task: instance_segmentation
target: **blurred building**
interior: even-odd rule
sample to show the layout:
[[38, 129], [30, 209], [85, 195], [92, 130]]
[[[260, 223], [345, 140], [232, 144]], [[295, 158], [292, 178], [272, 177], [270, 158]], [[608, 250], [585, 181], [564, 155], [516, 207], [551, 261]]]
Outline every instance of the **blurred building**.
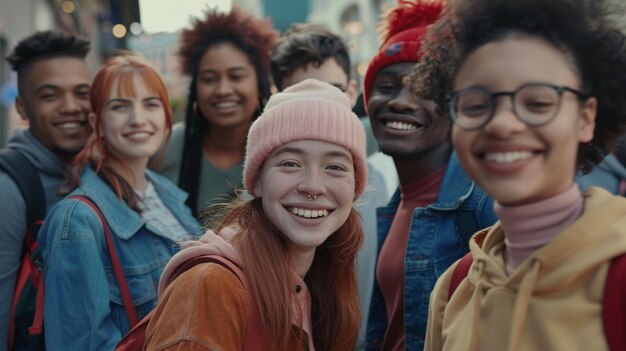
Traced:
[[173, 33], [163, 32], [151, 34], [143, 34], [136, 36], [130, 36], [128, 39], [128, 49], [139, 54], [148, 60], [154, 68], [158, 70], [166, 85], [170, 98], [170, 102], [174, 115], [174, 120], [182, 120], [184, 116], [190, 78], [182, 73], [178, 55], [180, 30]]
[[384, 7], [393, 5], [396, 1], [392, 0], [311, 0], [311, 11], [308, 17], [308, 22], [324, 24], [332, 31], [343, 37], [350, 47], [353, 70], [352, 75], [361, 82], [370, 60], [377, 52], [380, 45], [376, 28]]
[[134, 23], [140, 22], [137, 0], [27, 0], [11, 1], [5, 0], [0, 2], [0, 71], [0, 147], [5, 145], [9, 133], [15, 128], [24, 124], [15, 111], [14, 100], [17, 94], [15, 74], [3, 58], [9, 54], [21, 39], [38, 31], [49, 30], [54, 30], [78, 35], [90, 41], [92, 49], [87, 59], [91, 71], [95, 73], [103, 60], [117, 50], [127, 48], [126, 41], [126, 34]]

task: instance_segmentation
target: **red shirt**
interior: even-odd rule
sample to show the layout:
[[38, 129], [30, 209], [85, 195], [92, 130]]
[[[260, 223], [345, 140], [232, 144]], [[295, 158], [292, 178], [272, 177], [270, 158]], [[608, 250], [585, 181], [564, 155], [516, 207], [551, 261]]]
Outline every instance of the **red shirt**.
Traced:
[[383, 244], [377, 261], [376, 278], [386, 306], [388, 325], [383, 342], [382, 350], [404, 350], [405, 335], [404, 330], [404, 305], [403, 301], [404, 291], [404, 277], [405, 269], [404, 262], [413, 212], [418, 207], [424, 207], [436, 201], [445, 171], [445, 166], [437, 170], [413, 183], [400, 188], [401, 200], [388, 234]]

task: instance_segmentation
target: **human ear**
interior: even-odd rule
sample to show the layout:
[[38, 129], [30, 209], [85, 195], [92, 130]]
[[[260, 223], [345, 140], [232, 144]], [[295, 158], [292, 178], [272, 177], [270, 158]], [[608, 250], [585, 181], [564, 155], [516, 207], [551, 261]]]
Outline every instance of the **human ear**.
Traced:
[[96, 117], [95, 113], [91, 112], [90, 112], [88, 116], [88, 121], [92, 129], [92, 130], [96, 130]]
[[580, 143], [587, 143], [592, 140], [594, 135], [595, 123], [597, 112], [597, 100], [594, 96], [585, 101], [581, 111], [581, 116], [579, 120], [578, 130], [579, 128], [578, 138]]
[[18, 95], [15, 99], [15, 103], [16, 109], [22, 120], [28, 120], [28, 115], [26, 109], [26, 105], [22, 97]]
[[260, 198], [262, 193], [262, 188], [260, 179], [258, 179], [255, 184], [254, 188], [252, 190], [254, 196], [258, 198]]
[[351, 107], [354, 107], [356, 104], [358, 96], [358, 85], [356, 81], [357, 80], [350, 80], [347, 85], [345, 93], [348, 97], [350, 101]]

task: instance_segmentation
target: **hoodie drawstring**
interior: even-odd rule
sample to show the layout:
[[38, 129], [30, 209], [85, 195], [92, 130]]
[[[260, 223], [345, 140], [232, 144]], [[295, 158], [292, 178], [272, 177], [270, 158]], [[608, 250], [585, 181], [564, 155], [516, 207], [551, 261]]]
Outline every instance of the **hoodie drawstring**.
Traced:
[[510, 333], [510, 340], [508, 351], [515, 351], [518, 349], [522, 336], [524, 326], [532, 294], [535, 287], [541, 266], [541, 262], [538, 260], [533, 260], [532, 268], [524, 277], [519, 288], [515, 303], [511, 328]]
[[473, 327], [471, 338], [470, 346], [470, 350], [475, 351], [479, 350], [478, 344], [480, 333], [480, 324], [481, 306], [482, 296], [483, 298], [482, 278], [484, 271], [485, 263], [481, 260], [477, 260], [475, 265], [477, 272], [476, 287], [475, 285], [472, 298], [473, 302], [474, 300], [472, 325]]

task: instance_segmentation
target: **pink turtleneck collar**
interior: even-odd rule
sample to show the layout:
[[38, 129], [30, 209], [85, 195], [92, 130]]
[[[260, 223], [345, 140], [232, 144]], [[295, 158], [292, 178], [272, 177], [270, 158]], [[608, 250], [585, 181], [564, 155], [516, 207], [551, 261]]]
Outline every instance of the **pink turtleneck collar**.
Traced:
[[500, 220], [501, 227], [504, 231], [505, 241], [504, 259], [507, 273], [511, 274], [528, 256], [548, 243], [563, 230], [569, 226], [581, 215], [583, 208], [583, 198], [577, 184], [575, 182], [568, 190], [551, 198], [534, 203], [520, 206], [502, 206], [496, 202], [494, 209]]

